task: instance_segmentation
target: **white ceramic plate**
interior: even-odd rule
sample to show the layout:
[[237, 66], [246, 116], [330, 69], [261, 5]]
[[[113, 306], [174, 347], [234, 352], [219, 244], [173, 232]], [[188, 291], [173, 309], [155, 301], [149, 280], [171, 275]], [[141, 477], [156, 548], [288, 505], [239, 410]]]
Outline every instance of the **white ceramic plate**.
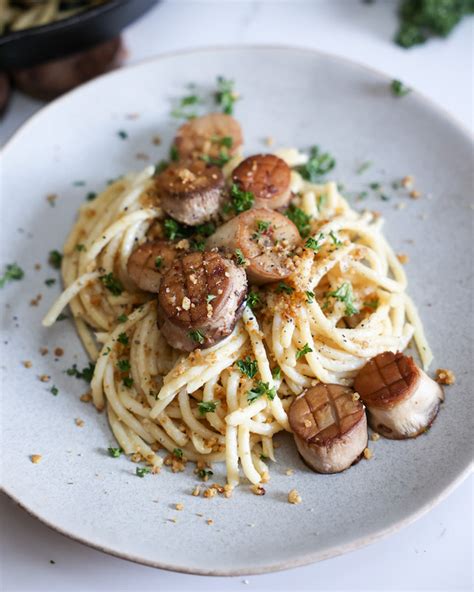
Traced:
[[[394, 531], [433, 506], [467, 473], [471, 461], [472, 407], [469, 352], [470, 242], [471, 138], [445, 115], [415, 92], [398, 99], [391, 94], [387, 77], [337, 58], [306, 50], [280, 48], [231, 48], [201, 50], [162, 57], [104, 76], [55, 101], [32, 118], [7, 145], [2, 155], [2, 264], [17, 261], [25, 270], [25, 279], [1, 289], [2, 313], [1, 370], [4, 382], [2, 397], [3, 485], [6, 492], [31, 513], [60, 532], [109, 553], [157, 567], [202, 574], [260, 573], [308, 563], [356, 548]], [[195, 480], [190, 467], [185, 473], [136, 478], [134, 465], [126, 458], [110, 459], [105, 450], [114, 442], [105, 417], [79, 400], [87, 385], [63, 373], [74, 361], [82, 368], [87, 360], [70, 321], [60, 322], [47, 331], [39, 323], [61, 287], [45, 287], [44, 280], [59, 275], [47, 265], [47, 252], [61, 246], [87, 193], [100, 190], [108, 179], [144, 165], [143, 153], [154, 162], [165, 156], [177, 123], [169, 117], [172, 100], [186, 94], [185, 83], [194, 82], [210, 94], [218, 73], [234, 79], [243, 98], [235, 109], [245, 131], [247, 153], [265, 150], [262, 139], [272, 135], [277, 145], [305, 147], [317, 143], [337, 157], [334, 177], [352, 191], [366, 190], [369, 182], [382, 182], [390, 202], [370, 195], [365, 205], [383, 212], [387, 219], [386, 232], [396, 251], [408, 253], [409, 290], [419, 307], [435, 356], [432, 370], [440, 366], [454, 370], [457, 384], [446, 389], [446, 401], [431, 431], [414, 441], [379, 441], [371, 445], [375, 456], [340, 475], [322, 476], [310, 472], [298, 457], [289, 437], [283, 437], [265, 497], [255, 497], [244, 484], [231, 499], [204, 499], [190, 496]], [[422, 198], [397, 197], [389, 182], [411, 173]], [[38, 352], [41, 347], [62, 347], [66, 353], [59, 359]], [[296, 486], [304, 502], [293, 506], [287, 502], [288, 491]], [[374, 164], [359, 176], [356, 169], [367, 159]], [[41, 373], [53, 375], [49, 385], [38, 380]], [[223, 468], [215, 467], [215, 480], [223, 482]], [[159, 133], [164, 145], [156, 147], [151, 138]], [[44, 456], [38, 465], [30, 461], [31, 453]], [[37, 307], [29, 304], [38, 293], [44, 296]], [[53, 208], [46, 198], [47, 194], [58, 194]], [[184, 510], [176, 513], [173, 504], [183, 502]], [[21, 361], [32, 360], [33, 368], [25, 369]], [[56, 397], [50, 393], [52, 383], [60, 390]], [[75, 417], [85, 420], [82, 428], [75, 426]], [[296, 469], [293, 477], [284, 474], [288, 467]], [[120, 129], [129, 135], [125, 140], [118, 136]]]

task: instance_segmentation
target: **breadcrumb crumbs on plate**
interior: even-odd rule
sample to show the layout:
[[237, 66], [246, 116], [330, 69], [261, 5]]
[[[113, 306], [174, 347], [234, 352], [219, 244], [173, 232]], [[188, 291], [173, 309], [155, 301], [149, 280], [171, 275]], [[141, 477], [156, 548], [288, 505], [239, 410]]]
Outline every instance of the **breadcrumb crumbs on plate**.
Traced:
[[175, 509], [178, 511], [182, 511], [184, 508], [184, 504], [180, 503], [176, 503], [175, 505]]
[[32, 362], [30, 360], [26, 360], [22, 362], [23, 366], [26, 368], [31, 368], [32, 366]]
[[81, 418], [76, 418], [75, 420], [75, 424], [79, 427], [83, 427], [84, 425], [84, 420], [80, 419]]
[[43, 347], [39, 349], [40, 354], [43, 356], [47, 355], [49, 353], [49, 349], [47, 347]]
[[292, 489], [288, 494], [288, 502], [291, 504], [299, 504], [303, 501], [300, 495], [296, 489]]
[[408, 188], [413, 186], [414, 180], [414, 176], [412, 175], [408, 175], [404, 177], [403, 177], [401, 181], [401, 185], [405, 188]]
[[379, 440], [380, 439], [380, 435], [378, 433], [374, 432], [373, 434], [372, 432], [370, 439], [375, 442]]
[[271, 136], [267, 136], [264, 141], [267, 146], [272, 146], [274, 143], [274, 138]]
[[92, 396], [90, 392], [89, 392], [82, 395], [81, 394], [80, 401], [87, 403], [91, 401], [92, 400]]
[[160, 136], [158, 135], [154, 135], [152, 139], [152, 143], [157, 146], [159, 146], [162, 142], [162, 140]]
[[407, 264], [409, 261], [409, 257], [408, 255], [403, 253], [400, 253], [396, 255], [396, 256], [399, 262], [403, 265]]
[[411, 192], [410, 190], [409, 196], [413, 199], [417, 199], [421, 197], [421, 192], [420, 192], [417, 190], [412, 190]]
[[147, 154], [142, 152], [139, 152], [135, 154], [135, 158], [138, 160], [147, 161], [151, 158]]
[[199, 485], [196, 485], [192, 491], [192, 496], [198, 497], [200, 495], [201, 489]]
[[54, 206], [57, 199], [58, 199], [58, 195], [53, 193], [52, 194], [48, 194], [46, 197], [46, 199], [50, 205]]
[[368, 448], [366, 447], [363, 452], [364, 458], [368, 460], [370, 460], [373, 456], [373, 455], [372, 451]]
[[203, 495], [204, 495], [205, 498], [211, 498], [216, 496], [217, 494], [217, 489], [213, 487], [210, 487], [205, 490]]
[[440, 384], [447, 385], [451, 385], [455, 383], [456, 379], [454, 372], [448, 369], [442, 369], [440, 368], [436, 370], [436, 381]]
[[292, 469], [287, 469], [285, 472], [286, 475], [288, 476], [292, 476], [294, 474], [294, 470]]
[[42, 294], [37, 294], [37, 296], [33, 299], [30, 302], [30, 306], [38, 306], [42, 298]]
[[212, 525], [214, 524], [214, 520], [212, 519], [207, 519], [206, 521], [207, 525]]
[[45, 374], [39, 376], [39, 380], [44, 383], [46, 383], [50, 381], [51, 377], [49, 375]]
[[64, 354], [64, 350], [62, 348], [58, 347], [57, 346], [54, 350], [54, 355], [57, 357], [62, 357]]
[[38, 464], [42, 459], [42, 455], [38, 454], [34, 454], [30, 456], [31, 462], [34, 464]]

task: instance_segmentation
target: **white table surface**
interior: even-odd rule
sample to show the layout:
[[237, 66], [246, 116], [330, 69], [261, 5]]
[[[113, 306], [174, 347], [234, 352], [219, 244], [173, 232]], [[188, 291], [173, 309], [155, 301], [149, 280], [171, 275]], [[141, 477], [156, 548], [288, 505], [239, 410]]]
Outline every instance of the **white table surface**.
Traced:
[[[198, 591], [269, 590], [273, 591], [326, 590], [368, 591], [379, 590], [471, 590], [473, 586], [473, 480], [472, 475], [447, 499], [420, 520], [389, 538], [353, 553], [310, 566], [270, 575], [232, 578], [212, 578], [171, 573], [137, 565], [99, 553], [53, 532], [18, 508], [4, 496], [0, 497], [1, 534], [0, 590], [5, 591], [138, 591]], [[162, 3], [126, 31], [125, 40], [129, 52], [127, 63], [133, 63], [146, 57], [179, 49], [218, 44], [280, 44], [306, 46], [345, 56], [388, 73], [429, 96], [472, 130], [473, 126], [473, 19], [463, 22], [447, 40], [434, 42], [406, 52], [390, 42], [396, 27], [395, 9], [397, 3], [391, 0], [379, 0], [369, 5], [357, 0], [235, 1], [230, 0], [202, 1], [175, 0]], [[0, 144], [4, 143], [20, 124], [43, 104], [15, 93], [7, 114], [0, 124]]]

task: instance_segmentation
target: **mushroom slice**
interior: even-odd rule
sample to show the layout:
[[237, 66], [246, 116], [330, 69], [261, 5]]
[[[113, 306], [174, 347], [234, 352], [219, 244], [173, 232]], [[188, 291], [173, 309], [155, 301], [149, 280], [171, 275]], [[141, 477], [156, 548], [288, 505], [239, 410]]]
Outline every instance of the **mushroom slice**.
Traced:
[[263, 208], [249, 210], [238, 215], [217, 229], [215, 233], [208, 238], [207, 244], [208, 248], [221, 248], [233, 254], [241, 252], [241, 256], [245, 259], [246, 269], [249, 278], [253, 283], [262, 284], [281, 280], [289, 276], [292, 270], [291, 252], [300, 243], [300, 237], [297, 227], [286, 216], [275, 211]]
[[179, 158], [192, 159], [198, 158], [206, 155], [212, 158], [221, 158], [222, 155], [231, 156], [237, 152], [243, 142], [242, 133], [240, 125], [232, 116], [222, 113], [211, 113], [204, 116], [194, 118], [182, 125], [178, 130], [174, 143], [178, 152]]
[[345, 470], [358, 460], [366, 447], [368, 438], [366, 417], [364, 408], [360, 401], [354, 397], [354, 391], [349, 388], [334, 384], [327, 384], [321, 383], [316, 386], [305, 391], [294, 400], [289, 411], [289, 422], [294, 434], [295, 442], [299, 452], [307, 464], [315, 471], [321, 473], [336, 473]]
[[243, 191], [251, 192], [255, 197], [254, 207], [267, 207], [273, 209], [277, 209], [287, 206], [291, 198], [291, 191], [290, 187], [291, 177], [291, 171], [288, 165], [280, 158], [271, 154], [259, 154], [247, 158], [239, 164], [232, 174], [232, 180]]
[[187, 163], [178, 163], [168, 167], [156, 177], [156, 184], [160, 197], [162, 209], [169, 215], [184, 224], [192, 226], [198, 225], [211, 219], [218, 212], [223, 196], [224, 178], [222, 172], [218, 167], [206, 165], [203, 161], [194, 161]]
[[371, 359], [359, 372], [354, 383], [354, 387], [367, 407], [370, 426], [377, 432], [391, 439], [402, 439], [415, 437], [426, 430], [434, 420], [438, 412], [440, 403], [444, 398], [443, 390], [440, 385], [430, 378], [416, 365], [412, 358], [400, 353], [385, 352]]
[[247, 280], [244, 270], [216, 252], [194, 252], [175, 260], [172, 266], [163, 278], [158, 295], [158, 315], [161, 332], [172, 347], [186, 351], [191, 351], [199, 347], [206, 348], [216, 343], [231, 333], [243, 309], [243, 305], [247, 292]]
[[163, 240], [146, 242], [133, 251], [127, 262], [127, 270], [130, 277], [135, 284], [142, 290], [149, 292], [157, 293], [164, 273], [169, 269], [177, 255], [175, 247], [168, 242]]

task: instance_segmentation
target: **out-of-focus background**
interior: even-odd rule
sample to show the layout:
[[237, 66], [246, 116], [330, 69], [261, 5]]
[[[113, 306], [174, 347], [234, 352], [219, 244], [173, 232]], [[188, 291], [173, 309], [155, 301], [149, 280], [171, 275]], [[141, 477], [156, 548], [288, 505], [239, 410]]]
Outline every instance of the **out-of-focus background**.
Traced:
[[[79, 24], [74, 31], [36, 48], [34, 52], [57, 53], [58, 45], [78, 42], [91, 36], [95, 43], [104, 42], [107, 36], [114, 39], [84, 60], [79, 54], [49, 68], [27, 63], [32, 53], [16, 33], [18, 45], [6, 47], [0, 35], [0, 71], [8, 69], [13, 86], [36, 96], [49, 97], [100, 71], [120, 64], [125, 66], [158, 54], [202, 46], [245, 44], [278, 44], [304, 46], [340, 55], [385, 72], [426, 95], [472, 131], [474, 126], [473, 87], [473, 18], [465, 17], [446, 38], [437, 36], [406, 50], [393, 42], [401, 23], [397, 11], [402, 1], [393, 0], [162, 0], [124, 30], [119, 42], [118, 33], [124, 24], [117, 15], [113, 25], [101, 23], [92, 33], [91, 23]], [[5, 497], [0, 498], [1, 533], [0, 589], [4, 591], [110, 591], [175, 591], [293, 590], [402, 591], [415, 590], [473, 590], [473, 480], [471, 476], [446, 500], [422, 519], [388, 539], [347, 555], [314, 565], [277, 574], [231, 578], [210, 578], [171, 573], [137, 565], [99, 553], [63, 537], [34, 520]], [[0, 145], [4, 144], [24, 121], [46, 103], [12, 88], [0, 125]], [[126, 5], [127, 19], [137, 15], [153, 3], [146, 0], [129, 0], [115, 3]], [[400, 40], [407, 45], [418, 40], [420, 35], [428, 31], [407, 25]], [[442, 5], [469, 4], [471, 0], [420, 0], [412, 2], [438, 8]], [[0, 25], [2, 20], [4, 3], [0, 2]], [[387, 477], [387, 488], [396, 474]], [[3, 90], [0, 80], [0, 104]]]

